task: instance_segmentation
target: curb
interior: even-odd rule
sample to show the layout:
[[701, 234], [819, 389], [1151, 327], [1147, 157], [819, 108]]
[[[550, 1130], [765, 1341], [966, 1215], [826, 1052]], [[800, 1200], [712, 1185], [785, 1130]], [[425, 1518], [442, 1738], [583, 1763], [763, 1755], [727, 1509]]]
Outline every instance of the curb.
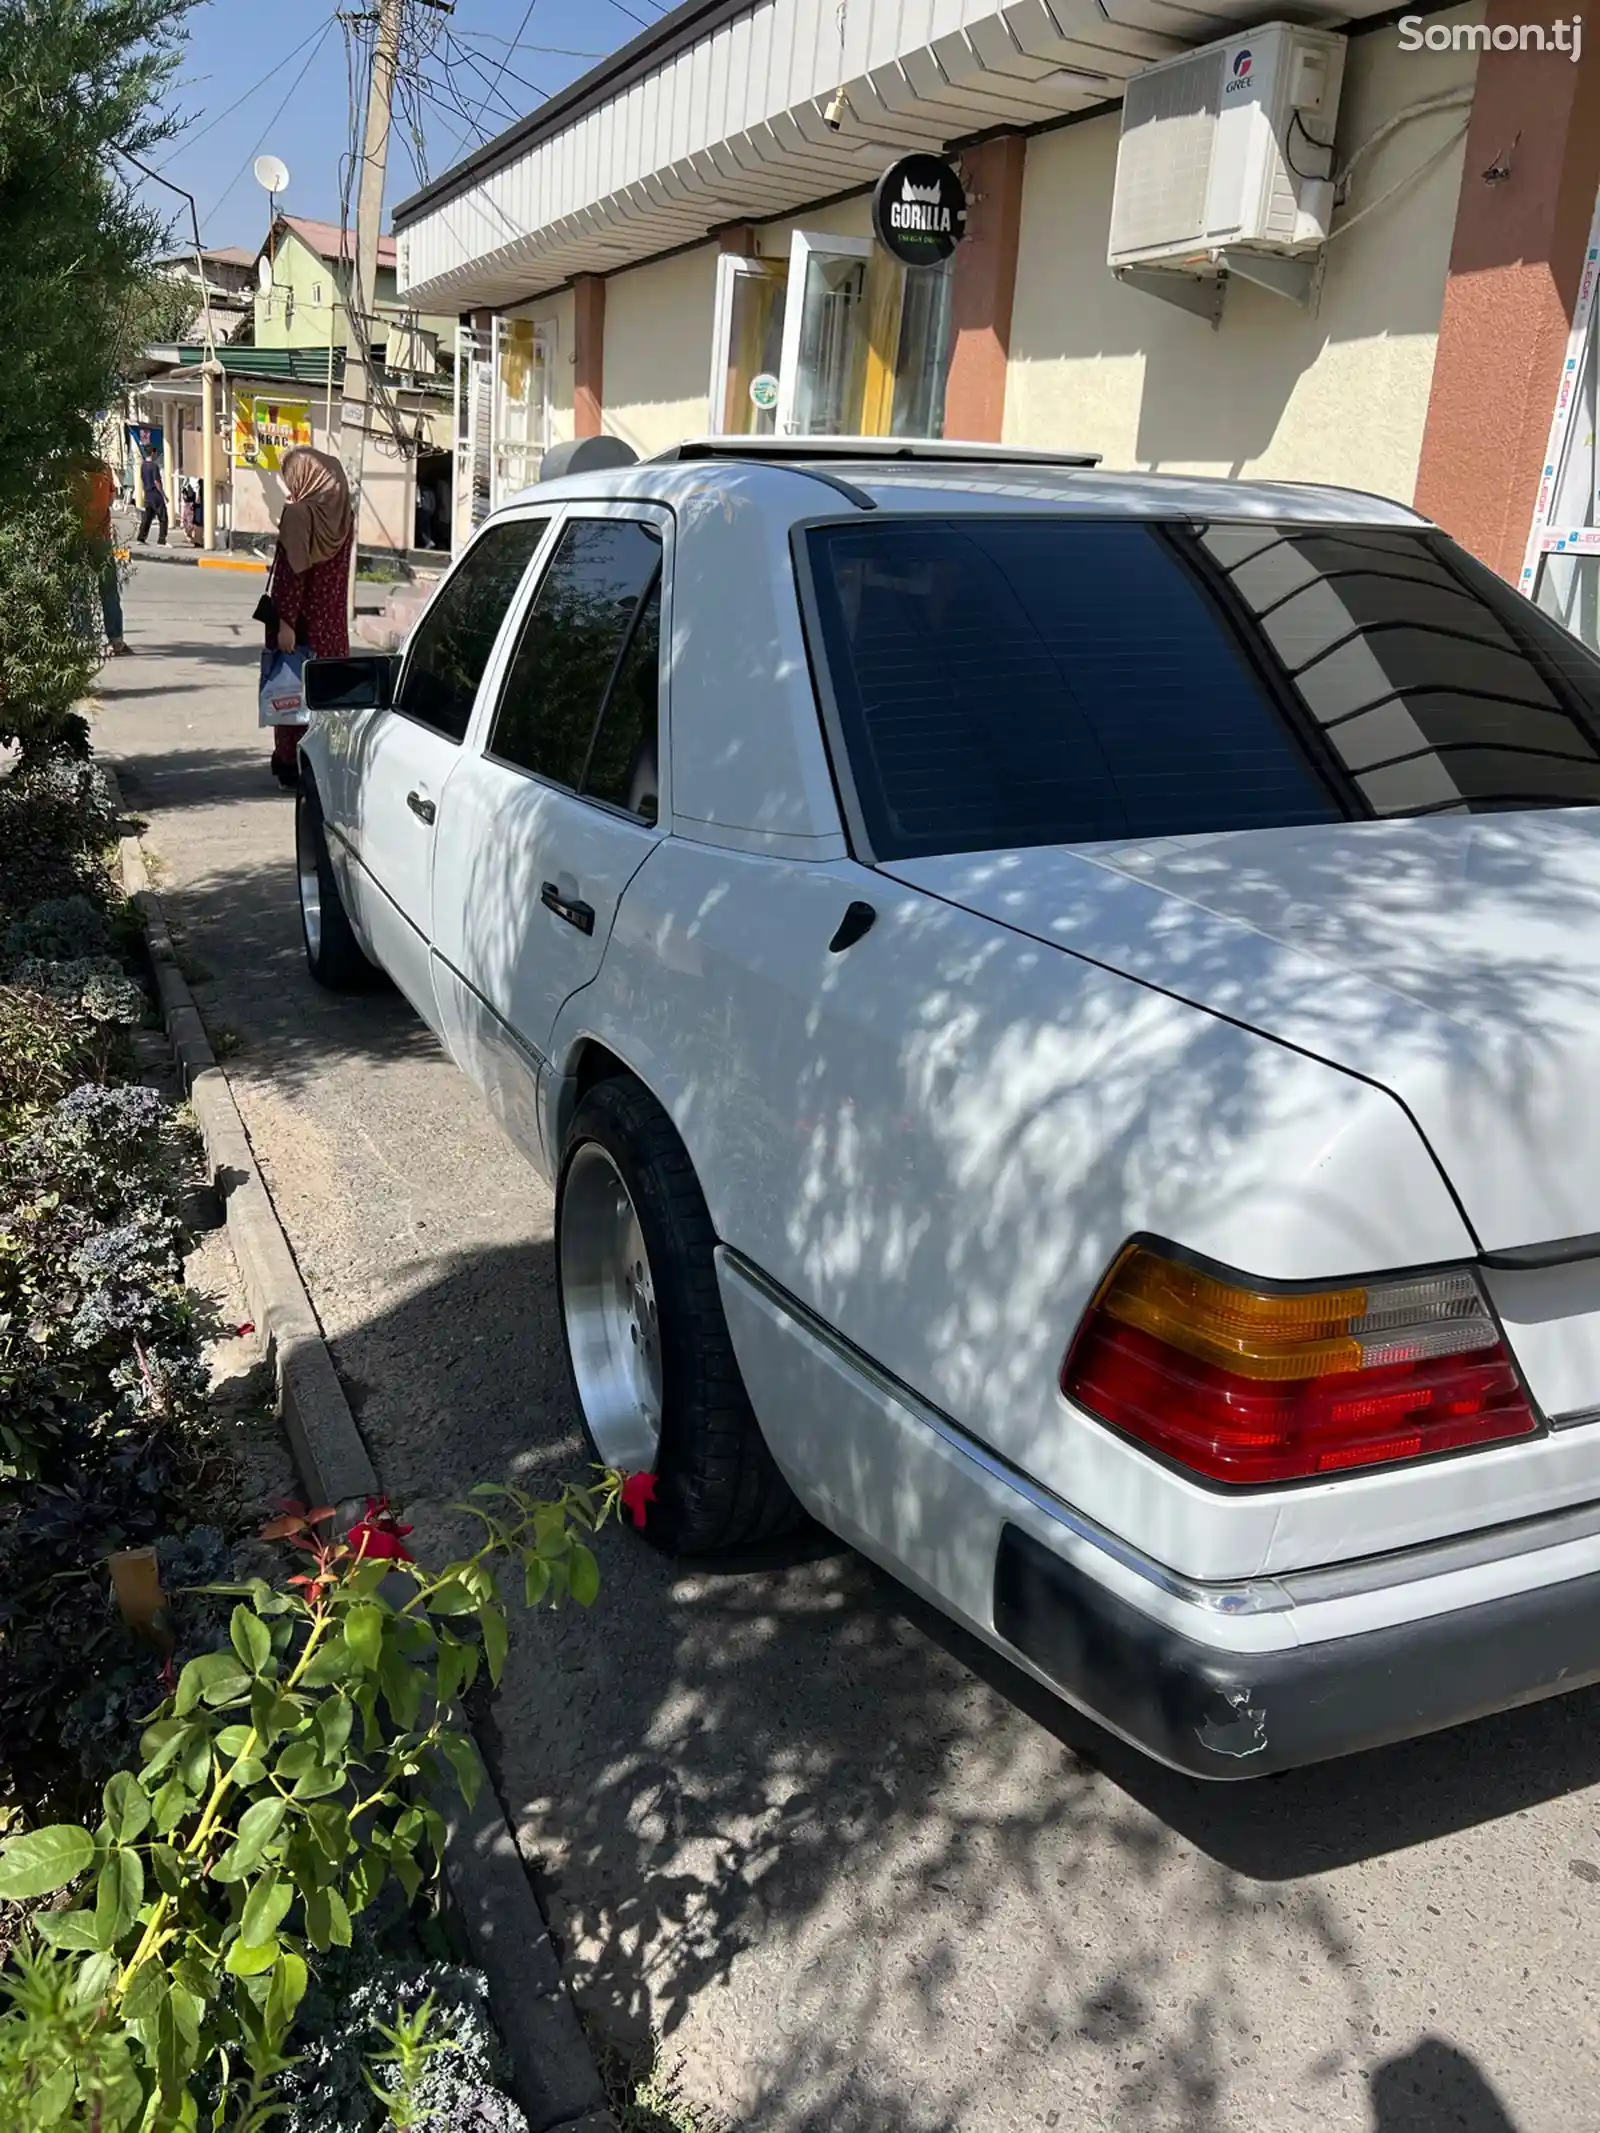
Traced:
[[[178, 963], [159, 897], [150, 883], [139, 836], [125, 833], [118, 839], [122, 883], [143, 922], [168, 1038], [199, 1126], [256, 1326], [269, 1343], [286, 1431], [310, 1502], [339, 1504], [381, 1493], [379, 1480], [346, 1399], [290, 1245], [257, 1164], [226, 1074], [218, 1062]], [[536, 2133], [615, 2133], [615, 2126], [546, 1922], [485, 1768], [473, 1808], [456, 1792], [435, 1799], [448, 1828], [443, 1871], [477, 1967], [485, 1973], [493, 2011], [511, 2062], [511, 2092]], [[114, 773], [105, 763], [119, 819], [126, 813]]]

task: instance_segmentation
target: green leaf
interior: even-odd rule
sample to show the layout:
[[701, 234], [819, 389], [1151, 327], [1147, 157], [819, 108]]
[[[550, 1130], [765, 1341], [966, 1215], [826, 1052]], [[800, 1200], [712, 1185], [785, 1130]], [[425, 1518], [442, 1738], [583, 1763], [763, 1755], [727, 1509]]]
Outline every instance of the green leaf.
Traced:
[[294, 1741], [279, 1755], [276, 1766], [276, 1774], [283, 1782], [291, 1782], [321, 1766], [318, 1744], [312, 1737]]
[[73, 1983], [72, 2000], [77, 2007], [88, 2009], [97, 2008], [117, 1974], [118, 1966], [115, 1955], [107, 1950], [93, 1954], [81, 1967]]
[[65, 1952], [99, 1952], [104, 1946], [94, 1913], [81, 1910], [70, 1910], [58, 1913], [43, 1912], [32, 1919], [33, 1928], [46, 1943]]
[[292, 1796], [297, 1802], [318, 1800], [340, 1791], [346, 1782], [346, 1774], [343, 1767], [325, 1768], [319, 1765], [298, 1778], [293, 1787]]
[[202, 1725], [188, 1728], [188, 1738], [181, 1752], [178, 1773], [191, 1793], [198, 1796], [209, 1785], [211, 1777], [212, 1751], [211, 1737]]
[[317, 1740], [321, 1762], [331, 1765], [341, 1756], [348, 1742], [354, 1718], [354, 1706], [344, 1694], [336, 1694], [325, 1701], [318, 1710], [313, 1721], [313, 1732]]
[[323, 1954], [332, 1946], [332, 1920], [328, 1889], [312, 1888], [303, 1894], [305, 1933], [313, 1948]]
[[105, 1813], [112, 1837], [119, 1844], [131, 1843], [149, 1825], [152, 1810], [150, 1799], [140, 1781], [128, 1771], [117, 1771], [102, 1790]]
[[343, 1635], [336, 1634], [331, 1636], [318, 1648], [300, 1678], [302, 1684], [309, 1687], [324, 1686], [342, 1679], [351, 1671], [352, 1653]]
[[308, 1970], [304, 1959], [293, 1950], [283, 1950], [275, 1969], [264, 2012], [266, 2029], [273, 2045], [277, 2047], [288, 2033], [307, 1988]]
[[324, 1892], [328, 1903], [330, 1923], [330, 1938], [334, 1946], [346, 1948], [351, 1946], [352, 1934], [350, 1915], [343, 1897], [337, 1888], [331, 1887]]
[[155, 2014], [167, 1996], [168, 1979], [159, 1961], [147, 1960], [137, 1970], [123, 1997], [120, 2010], [124, 2020], [143, 2021]]
[[330, 1801], [314, 1804], [308, 1811], [307, 1819], [319, 1849], [326, 1858], [336, 1864], [346, 1857], [350, 1847], [348, 1812], [342, 1803]]
[[350, 1872], [347, 1884], [347, 1902], [352, 1913], [357, 1913], [367, 1908], [382, 1889], [387, 1873], [387, 1861], [383, 1855], [370, 1847], [359, 1852]]
[[287, 1804], [281, 1797], [275, 1797], [252, 1804], [241, 1818], [234, 1841], [211, 1868], [211, 1878], [220, 1881], [236, 1881], [242, 1879], [260, 1863], [267, 1847], [275, 1838], [287, 1812]]
[[253, 1947], [261, 1946], [275, 1938], [278, 1928], [293, 1904], [295, 1892], [292, 1882], [267, 1874], [252, 1887], [240, 1920], [239, 1938]]
[[546, 1598], [550, 1583], [550, 1571], [548, 1563], [535, 1554], [524, 1558], [524, 1583], [525, 1603], [530, 1609], [537, 1606]]
[[161, 1721], [147, 1729], [141, 1737], [141, 1752], [144, 1758], [143, 1777], [146, 1785], [170, 1764], [179, 1752], [189, 1729], [179, 1720], [175, 1718]]
[[570, 1586], [573, 1599], [585, 1608], [591, 1606], [598, 1595], [600, 1583], [599, 1566], [592, 1552], [584, 1544], [574, 1542], [569, 1565]]
[[272, 1644], [268, 1626], [248, 1606], [240, 1605], [233, 1610], [230, 1622], [230, 1641], [242, 1665], [252, 1674], [261, 1674], [271, 1658]]
[[351, 1607], [344, 1618], [344, 1639], [353, 1658], [362, 1667], [373, 1671], [378, 1667], [382, 1649], [385, 1614], [382, 1608], [368, 1601]]
[[391, 1856], [391, 1866], [405, 1893], [408, 1902], [414, 1902], [422, 1883], [422, 1872], [411, 1853], [402, 1847], [395, 1850]]
[[436, 1745], [450, 1764], [458, 1788], [469, 1807], [475, 1804], [483, 1774], [481, 1759], [472, 1743], [462, 1735], [454, 1733], [442, 1733]]
[[237, 1723], [222, 1729], [216, 1736], [216, 1750], [223, 1758], [236, 1759], [256, 1740], [256, 1732], [253, 1724]]
[[506, 1654], [508, 1641], [506, 1620], [503, 1611], [497, 1606], [485, 1609], [480, 1619], [486, 1661], [491, 1680], [495, 1685], [499, 1684]]
[[0, 1849], [0, 1898], [17, 1900], [48, 1895], [67, 1885], [88, 1869], [96, 1856], [94, 1842], [87, 1830], [75, 1824], [54, 1824], [10, 1838]]
[[453, 1616], [473, 1612], [479, 1603], [473, 1593], [457, 1578], [450, 1578], [443, 1581], [435, 1591], [429, 1595], [425, 1605], [430, 1613], [443, 1616]]
[[158, 1843], [148, 1846], [149, 1862], [154, 1872], [157, 1884], [164, 1894], [177, 1895], [184, 1885], [184, 1876], [180, 1866], [178, 1853], [170, 1846]]
[[119, 1848], [111, 1851], [100, 1871], [96, 1885], [95, 1922], [101, 1948], [111, 1949], [131, 1928], [143, 1899], [145, 1880], [143, 1860], [137, 1851]]
[[224, 1959], [224, 1968], [229, 1974], [240, 1977], [256, 1976], [270, 1969], [279, 1957], [279, 1945], [275, 1937], [260, 1946], [248, 1944], [241, 1937], [232, 1942]]
[[408, 1731], [415, 1725], [420, 1709], [422, 1693], [422, 1682], [417, 1670], [395, 1651], [385, 1651], [379, 1670], [379, 1676], [385, 1699], [396, 1724], [402, 1731]]
[[153, 1803], [153, 1819], [156, 1833], [161, 1836], [167, 1836], [193, 1807], [194, 1799], [182, 1779], [175, 1777], [163, 1785], [156, 1794]]
[[453, 1702], [460, 1689], [464, 1668], [461, 1653], [462, 1647], [455, 1639], [446, 1637], [441, 1640], [435, 1671], [434, 1694], [440, 1709], [447, 1709]]

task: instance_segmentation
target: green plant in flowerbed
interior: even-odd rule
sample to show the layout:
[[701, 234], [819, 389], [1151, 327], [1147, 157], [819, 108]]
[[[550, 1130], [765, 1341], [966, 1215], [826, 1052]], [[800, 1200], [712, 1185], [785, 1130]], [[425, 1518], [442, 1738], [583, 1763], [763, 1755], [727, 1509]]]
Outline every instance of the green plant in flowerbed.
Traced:
[[497, 1683], [508, 1644], [501, 1572], [515, 1569], [526, 1605], [593, 1602], [599, 1571], [587, 1541], [624, 1496], [642, 1516], [639, 1482], [611, 1474], [548, 1502], [486, 1484], [462, 1507], [482, 1522], [483, 1540], [472, 1554], [435, 1572], [412, 1560], [384, 1503], [338, 1539], [331, 1510], [291, 1511], [266, 1530], [302, 1549], [306, 1567], [279, 1589], [259, 1579], [234, 1588], [228, 1647], [190, 1660], [142, 1736], [140, 1765], [108, 1780], [98, 1827], [63, 1822], [29, 1831], [0, 1846], [0, 1899], [44, 1899], [72, 1889], [66, 1906], [34, 1914], [29, 1937], [0, 1976], [0, 2123], [24, 2133], [88, 2125], [97, 2133], [158, 2133], [208, 2124], [220, 2133], [257, 2133], [272, 2115], [296, 2014], [319, 1956], [350, 1945], [353, 1922], [393, 1879], [411, 1902], [436, 1872], [446, 1831], [433, 1795], [451, 1782], [471, 1800], [481, 1772], [471, 1740], [454, 1725], [455, 1705], [482, 1669]]

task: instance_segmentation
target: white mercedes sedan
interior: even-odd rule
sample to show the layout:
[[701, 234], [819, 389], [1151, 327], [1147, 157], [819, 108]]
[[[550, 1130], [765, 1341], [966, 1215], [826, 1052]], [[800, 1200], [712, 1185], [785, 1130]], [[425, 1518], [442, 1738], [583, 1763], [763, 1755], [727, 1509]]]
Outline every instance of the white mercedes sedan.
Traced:
[[561, 1305], [576, 1397], [597, 1457], [658, 1479], [645, 1538], [684, 1555], [744, 1549], [811, 1514], [1101, 1723], [1171, 1765], [1210, 1778], [1244, 1778], [1422, 1732], [1600, 1677], [1600, 660], [1429, 524], [1397, 504], [1334, 489], [1102, 474], [1090, 460], [891, 441], [707, 440], [641, 464], [599, 439], [600, 470], [545, 479], [478, 529], [399, 654], [313, 663], [297, 816], [298, 879], [311, 974], [336, 989], [390, 974], [554, 1188]]

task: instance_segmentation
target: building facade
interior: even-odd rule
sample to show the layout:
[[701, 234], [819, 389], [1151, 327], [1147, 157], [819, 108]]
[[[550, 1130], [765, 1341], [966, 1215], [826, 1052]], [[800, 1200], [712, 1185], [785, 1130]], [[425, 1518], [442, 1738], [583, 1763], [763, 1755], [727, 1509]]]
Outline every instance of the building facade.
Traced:
[[[278, 215], [251, 267], [254, 293], [254, 344], [259, 348], [334, 349], [342, 354], [353, 344], [352, 303], [355, 231], [313, 218]], [[391, 368], [422, 376], [437, 374], [442, 343], [448, 360], [453, 350], [454, 316], [421, 315], [397, 295], [395, 240], [380, 238], [376, 285], [369, 311], [376, 321], [371, 339]]]
[[[1298, 102], [1279, 150], [1321, 217], [1316, 241], [1264, 249], [1220, 243], [1178, 265], [1110, 265], [1120, 143], [1137, 110], [1160, 145], [1164, 213], [1189, 185], [1227, 97], [1252, 90], [1263, 17], [1238, 0], [723, 0], [688, 0], [628, 46], [395, 211], [399, 299], [461, 316], [458, 531], [532, 474], [547, 443], [604, 429], [647, 454], [690, 434], [768, 429], [944, 435], [1100, 451], [1109, 466], [1349, 484], [1411, 501], [1596, 642], [1594, 223], [1600, 176], [1600, 26], [1591, 51], [1566, 12], [1528, 0], [1477, 0], [1429, 14], [1302, 12], [1330, 30], [1338, 97]], [[901, 266], [874, 234], [872, 193], [883, 172], [911, 152], [933, 153], [957, 171], [968, 203], [965, 233], [941, 266]], [[1215, 90], [1155, 93], [1148, 68], [1216, 45]]]

